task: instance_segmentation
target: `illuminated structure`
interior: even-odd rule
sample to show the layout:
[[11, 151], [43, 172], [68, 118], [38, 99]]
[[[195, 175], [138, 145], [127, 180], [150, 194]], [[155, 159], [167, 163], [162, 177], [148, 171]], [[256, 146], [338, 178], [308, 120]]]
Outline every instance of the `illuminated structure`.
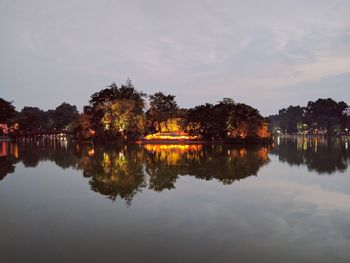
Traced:
[[184, 132], [169, 133], [165, 133], [159, 132], [160, 133], [151, 134], [144, 137], [145, 140], [163, 140], [176, 141], [197, 140], [200, 138], [197, 136], [192, 136]]
[[180, 118], [170, 118], [166, 121], [162, 122], [159, 123], [155, 133], [147, 135], [142, 139], [149, 141], [183, 141], [196, 140], [200, 139], [199, 136], [191, 135], [187, 134], [189, 133], [184, 132], [184, 128], [182, 122], [184, 121]]

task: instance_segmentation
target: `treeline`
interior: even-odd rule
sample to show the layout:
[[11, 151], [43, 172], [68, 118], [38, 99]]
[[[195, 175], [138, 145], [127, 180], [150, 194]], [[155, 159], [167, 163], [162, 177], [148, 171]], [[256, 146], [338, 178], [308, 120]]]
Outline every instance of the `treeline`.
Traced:
[[269, 116], [270, 126], [270, 130], [275, 133], [302, 134], [321, 134], [336, 135], [347, 134], [350, 127], [350, 119], [347, 115], [346, 110], [349, 106], [343, 101], [337, 102], [330, 98], [326, 99], [319, 99], [315, 101], [309, 101], [306, 107], [298, 106], [291, 106], [279, 110], [278, 114]]
[[53, 130], [66, 130], [71, 129], [73, 124], [79, 117], [79, 113], [76, 106], [65, 103], [65, 102], [53, 109], [45, 111], [37, 107], [32, 107], [26, 106], [20, 111], [16, 111], [16, 110], [12, 103], [0, 98], [0, 124], [5, 124], [9, 129], [22, 131]]
[[0, 123], [18, 124], [18, 130], [63, 129], [68, 129], [81, 139], [89, 139], [93, 138], [109, 140], [118, 138], [122, 140], [134, 140], [149, 134], [188, 134], [204, 140], [264, 140], [269, 138], [268, 121], [262, 117], [257, 109], [242, 103], [236, 103], [231, 99], [225, 98], [216, 104], [205, 104], [188, 109], [180, 108], [175, 100], [175, 95], [166, 95], [160, 92], [148, 96], [144, 93], [137, 90], [129, 79], [125, 84], [118, 86], [114, 83], [102, 90], [91, 95], [89, 102], [84, 108], [82, 113], [78, 113], [76, 106], [64, 103], [53, 110], [45, 111], [35, 107], [25, 107], [17, 113], [11, 103], [4, 100], [0, 101], [7, 110], [2, 113]]
[[[158, 133], [187, 133], [206, 140], [213, 140], [236, 139], [240, 140], [255, 139], [265, 139], [269, 137], [268, 126], [267, 120], [260, 115], [259, 111], [245, 104], [240, 103], [236, 103], [231, 99], [224, 99], [216, 104], [207, 104], [188, 109], [180, 108], [177, 104], [173, 95], [165, 95], [161, 91], [149, 96], [142, 92], [136, 90], [130, 81], [128, 81], [119, 87], [114, 82], [108, 87], [92, 95], [88, 105], [84, 107], [84, 110], [80, 117], [80, 119], [74, 129], [76, 134], [80, 137], [85, 138], [93, 136], [106, 139], [118, 137], [124, 139], [135, 139], [147, 134]], [[148, 104], [147, 111], [145, 105], [147, 96], [148, 98]]]

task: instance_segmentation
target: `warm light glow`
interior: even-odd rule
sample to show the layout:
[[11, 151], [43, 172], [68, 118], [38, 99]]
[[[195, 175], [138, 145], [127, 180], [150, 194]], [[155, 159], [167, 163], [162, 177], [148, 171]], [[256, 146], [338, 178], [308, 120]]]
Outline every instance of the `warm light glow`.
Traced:
[[191, 145], [177, 144], [167, 144], [163, 145], [159, 144], [146, 144], [144, 146], [146, 150], [155, 154], [156, 154], [156, 158], [161, 161], [163, 161], [170, 165], [176, 165], [181, 159], [185, 157], [189, 159], [189, 158], [193, 158], [195, 159], [199, 158], [199, 154], [202, 149], [202, 145], [195, 144]]
[[240, 148], [239, 155], [241, 157], [245, 157], [247, 154], [247, 150], [243, 148], [241, 150]]
[[267, 138], [271, 136], [271, 135], [268, 129], [268, 123], [264, 123], [258, 128], [257, 132], [257, 136], [261, 138]]
[[151, 134], [144, 137], [144, 139], [149, 140], [193, 140], [198, 139], [198, 136], [191, 136], [186, 133], [154, 133], [156, 134]]
[[193, 151], [197, 151], [202, 149], [202, 145], [189, 145], [171, 144], [160, 145], [156, 144], [147, 144], [144, 146], [147, 151], [158, 152], [159, 152], [163, 150], [179, 150], [188, 151], [192, 150]]
[[0, 157], [7, 156], [7, 144], [4, 142], [2, 142], [1, 150], [0, 153]]
[[88, 152], [88, 156], [91, 156], [89, 157], [94, 156], [95, 152], [94, 149], [90, 149]]

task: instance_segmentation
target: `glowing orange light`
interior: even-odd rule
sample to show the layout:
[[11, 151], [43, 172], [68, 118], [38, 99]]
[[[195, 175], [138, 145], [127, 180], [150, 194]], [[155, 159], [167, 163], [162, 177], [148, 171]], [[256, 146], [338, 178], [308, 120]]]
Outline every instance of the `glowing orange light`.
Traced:
[[239, 152], [239, 156], [243, 157], [247, 155], [247, 150], [243, 148], [243, 150], [242, 148]]
[[90, 157], [94, 155], [95, 153], [94, 149], [90, 149], [88, 152], [88, 156], [90, 156]]
[[4, 142], [2, 142], [1, 152], [0, 156], [2, 157], [3, 156], [7, 156], [7, 144]]
[[147, 151], [158, 152], [159, 152], [163, 150], [173, 150], [188, 151], [190, 150], [197, 151], [202, 149], [202, 145], [189, 145], [171, 144], [160, 145], [158, 144], [147, 144], [144, 146]]
[[199, 153], [202, 148], [202, 145], [196, 144], [189, 145], [179, 144], [146, 144], [144, 146], [146, 150], [155, 154], [159, 160], [163, 161], [170, 165], [174, 165], [178, 163], [184, 155], [188, 157], [186, 158], [190, 158], [190, 156], [193, 158], [199, 158], [198, 154], [194, 153]]
[[149, 140], [193, 140], [198, 139], [198, 136], [191, 136], [186, 133], [157, 133], [153, 134], [150, 134], [144, 137], [144, 139]]

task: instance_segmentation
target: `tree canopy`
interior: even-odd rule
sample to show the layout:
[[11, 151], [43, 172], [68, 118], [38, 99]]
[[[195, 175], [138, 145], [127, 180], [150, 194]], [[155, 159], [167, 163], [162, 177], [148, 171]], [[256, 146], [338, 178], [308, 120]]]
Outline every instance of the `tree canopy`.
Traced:
[[6, 123], [13, 120], [14, 119], [16, 115], [16, 111], [14, 105], [13, 107], [12, 102], [7, 101], [1, 98], [0, 99], [0, 123]]
[[277, 115], [268, 116], [271, 123], [271, 130], [275, 130], [279, 129], [283, 132], [290, 133], [295, 133], [312, 132], [316, 130], [320, 130], [326, 133], [331, 134], [338, 133], [346, 128], [350, 128], [349, 117], [343, 112], [348, 106], [344, 101], [337, 102], [329, 98], [327, 99], [319, 99], [315, 101], [309, 101], [306, 107], [296, 106], [291, 106], [281, 109]]
[[91, 126], [98, 136], [105, 137], [115, 136], [124, 137], [128, 135], [136, 136], [142, 134], [144, 127], [144, 111], [146, 94], [136, 90], [130, 80], [127, 80], [125, 84], [118, 87], [115, 82], [114, 82], [106, 88], [96, 93], [92, 94], [89, 105], [84, 108], [84, 114], [91, 116]]
[[206, 139], [223, 139], [227, 138], [236, 139], [241, 139], [259, 137], [268, 137], [269, 135], [267, 131], [262, 132], [261, 129], [268, 129], [265, 125], [266, 120], [262, 117], [258, 111], [252, 107], [248, 105], [240, 103], [236, 103], [231, 99], [225, 98], [215, 105], [209, 104], [202, 105], [189, 109], [187, 119], [188, 123], [187, 123], [189, 131], [193, 134], [199, 134]]
[[149, 108], [147, 112], [146, 111], [147, 124], [149, 132], [157, 132], [162, 130], [162, 126], [166, 126], [166, 129], [172, 130], [167, 126], [175, 126], [171, 123], [176, 122], [175, 118], [178, 118], [180, 113], [179, 108], [175, 100], [175, 95], [166, 95], [161, 92], [157, 92], [154, 94], [149, 96]]

